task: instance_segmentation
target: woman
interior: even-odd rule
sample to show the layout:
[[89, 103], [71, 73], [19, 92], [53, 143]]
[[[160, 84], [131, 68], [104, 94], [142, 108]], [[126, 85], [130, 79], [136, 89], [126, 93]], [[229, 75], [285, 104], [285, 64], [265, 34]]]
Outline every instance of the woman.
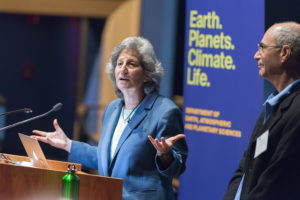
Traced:
[[116, 46], [112, 52], [110, 57], [110, 61], [107, 65], [107, 72], [114, 86], [118, 98], [107, 105], [102, 118], [102, 123], [101, 138], [97, 147], [91, 146], [85, 143], [70, 140], [65, 134], [58, 124], [56, 119], [54, 122], [55, 132], [32, 131], [36, 134], [34, 137], [55, 147], [63, 149], [69, 152], [69, 162], [76, 162], [91, 168], [98, 169], [99, 175], [119, 178], [123, 178], [123, 199], [153, 199], [157, 200], [162, 199], [174, 199], [172, 188], [172, 178], [181, 174], [185, 169], [185, 163], [187, 155], [187, 147], [184, 139], [182, 122], [181, 113], [177, 106], [170, 100], [158, 94], [163, 69], [160, 62], [156, 58], [153, 48], [149, 41], [140, 37], [129, 37]]

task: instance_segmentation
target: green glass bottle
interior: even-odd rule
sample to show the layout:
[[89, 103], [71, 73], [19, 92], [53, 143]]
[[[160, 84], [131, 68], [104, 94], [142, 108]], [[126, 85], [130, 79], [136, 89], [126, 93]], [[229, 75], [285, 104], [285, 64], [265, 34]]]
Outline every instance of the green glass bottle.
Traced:
[[69, 164], [67, 173], [62, 179], [62, 195], [63, 199], [67, 199], [78, 200], [79, 198], [79, 187], [80, 179], [76, 174], [76, 168], [74, 164]]

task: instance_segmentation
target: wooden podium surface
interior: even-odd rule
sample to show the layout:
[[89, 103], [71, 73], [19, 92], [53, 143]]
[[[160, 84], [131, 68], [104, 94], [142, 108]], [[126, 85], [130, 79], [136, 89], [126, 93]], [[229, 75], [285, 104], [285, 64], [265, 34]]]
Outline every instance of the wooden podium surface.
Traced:
[[[46, 169], [13, 165], [2, 160], [0, 164], [0, 199], [25, 200], [58, 200], [56, 199], [62, 200], [61, 196], [62, 190], [62, 178], [67, 172], [69, 162], [56, 161], [52, 160], [47, 160], [50, 167], [50, 169]], [[77, 174], [80, 179], [79, 200], [91, 200], [95, 199], [108, 200], [122, 200], [122, 179], [120, 179], [88, 174], [81, 171], [81, 164], [76, 164]], [[29, 161], [28, 157], [4, 154], [14, 161]]]

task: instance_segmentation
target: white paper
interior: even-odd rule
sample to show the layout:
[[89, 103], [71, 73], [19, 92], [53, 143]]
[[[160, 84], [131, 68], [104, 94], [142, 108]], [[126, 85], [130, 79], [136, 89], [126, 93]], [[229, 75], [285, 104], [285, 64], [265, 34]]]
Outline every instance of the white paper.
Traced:
[[256, 143], [254, 158], [255, 158], [261, 154], [262, 153], [266, 151], [267, 149], [268, 140], [269, 130], [268, 130], [266, 131], [262, 134], [262, 135], [257, 138]]

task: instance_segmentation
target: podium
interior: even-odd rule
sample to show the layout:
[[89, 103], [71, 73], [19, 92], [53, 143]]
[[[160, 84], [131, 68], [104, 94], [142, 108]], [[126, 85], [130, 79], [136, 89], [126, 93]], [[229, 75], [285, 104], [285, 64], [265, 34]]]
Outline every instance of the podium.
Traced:
[[[62, 192], [62, 177], [67, 173], [68, 165], [71, 163], [61, 161], [47, 160], [49, 167], [48, 169], [14, 165], [2, 160], [0, 164], [0, 199], [21, 200], [62, 200], [61, 196]], [[95, 199], [108, 200], [122, 200], [122, 179], [98, 176], [85, 173], [81, 171], [81, 164], [75, 164], [77, 170], [76, 174], [80, 177], [79, 200], [91, 200]], [[3, 154], [8, 157], [13, 161], [25, 161], [29, 162], [29, 158], [24, 156], [20, 156], [7, 154]]]

